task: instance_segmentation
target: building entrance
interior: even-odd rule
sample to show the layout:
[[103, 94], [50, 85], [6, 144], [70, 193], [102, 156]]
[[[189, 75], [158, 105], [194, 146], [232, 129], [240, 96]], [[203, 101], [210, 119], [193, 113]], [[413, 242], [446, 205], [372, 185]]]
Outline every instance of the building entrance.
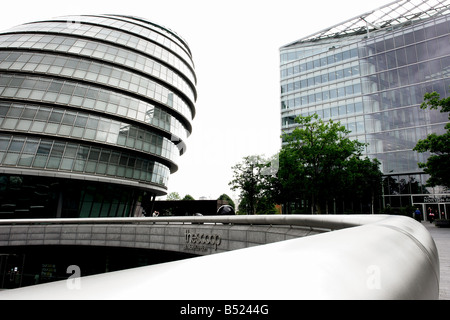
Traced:
[[437, 219], [448, 219], [450, 214], [450, 203], [415, 203], [412, 205], [416, 208], [419, 208], [422, 214], [422, 221], [430, 221], [430, 222]]

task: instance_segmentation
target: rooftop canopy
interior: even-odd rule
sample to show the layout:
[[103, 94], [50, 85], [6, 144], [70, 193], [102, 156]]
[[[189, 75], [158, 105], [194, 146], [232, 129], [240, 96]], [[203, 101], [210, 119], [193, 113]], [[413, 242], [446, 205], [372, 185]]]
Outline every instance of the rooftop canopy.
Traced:
[[285, 48], [291, 46], [307, 42], [313, 42], [324, 39], [339, 38], [353, 35], [362, 34], [378, 30], [400, 26], [423, 20], [440, 15], [446, 14], [450, 12], [450, 1], [446, 0], [397, 0], [374, 10], [357, 16], [339, 24], [335, 25], [286, 45]]

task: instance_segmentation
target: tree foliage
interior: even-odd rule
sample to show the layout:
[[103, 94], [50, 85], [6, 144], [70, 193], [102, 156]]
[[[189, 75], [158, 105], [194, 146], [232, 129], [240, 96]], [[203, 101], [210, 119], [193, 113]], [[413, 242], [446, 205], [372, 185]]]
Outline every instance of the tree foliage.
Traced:
[[341, 198], [347, 200], [359, 200], [359, 203], [371, 203], [371, 213], [374, 213], [375, 199], [381, 196], [382, 180], [382, 173], [379, 168], [380, 162], [376, 159], [369, 159], [368, 157], [362, 158], [354, 155], [346, 161], [346, 165], [341, 175], [341, 182], [342, 188]]
[[[427, 185], [432, 187], [437, 186], [444, 186], [450, 189], [450, 122], [445, 125], [446, 132], [442, 135], [438, 135], [435, 133], [430, 134], [426, 139], [420, 140], [418, 142], [413, 150], [414, 150], [420, 153], [429, 152], [432, 154], [425, 163], [418, 163], [419, 167], [424, 169], [424, 172], [430, 175], [430, 177], [427, 182]], [[450, 112], [450, 101], [450, 97], [441, 99], [439, 94], [436, 92], [431, 93], [426, 93], [424, 97], [424, 101], [421, 106], [422, 109], [440, 109], [440, 112]], [[449, 121], [450, 119], [450, 113], [449, 114]]]
[[[299, 126], [289, 135], [283, 136], [286, 143], [278, 154], [270, 159], [264, 159], [258, 156], [245, 157], [243, 161], [233, 167], [234, 177], [230, 184], [233, 190], [241, 190], [239, 210], [248, 214], [261, 213], [275, 213], [274, 204], [285, 204], [286, 208], [293, 204], [299, 204], [303, 213], [343, 212], [346, 206], [341, 205], [341, 211], [334, 210], [338, 202], [358, 206], [353, 212], [374, 212], [375, 199], [379, 197], [381, 193], [382, 174], [379, 168], [380, 162], [361, 157], [365, 144], [348, 137], [349, 131], [339, 123], [331, 121], [325, 123], [316, 115], [295, 118]], [[332, 204], [333, 210], [329, 208]]]
[[178, 192], [172, 192], [168, 194], [166, 198], [168, 200], [181, 200], [181, 198]]
[[262, 205], [270, 203], [273, 208], [273, 203], [269, 200], [271, 187], [271, 175], [266, 173], [271, 171], [266, 169], [270, 168], [271, 162], [265, 159], [261, 156], [248, 156], [243, 158], [243, 161], [232, 167], [233, 173], [233, 179], [229, 183], [231, 190], [240, 190], [240, 200], [239, 210], [249, 214], [266, 213], [266, 208]]
[[334, 201], [351, 196], [363, 198], [368, 196], [372, 199], [377, 190], [372, 187], [381, 186], [381, 173], [378, 168], [379, 162], [361, 158], [361, 154], [364, 147], [363, 143], [348, 138], [349, 131], [339, 123], [331, 121], [325, 122], [316, 115], [296, 117], [296, 121], [299, 125], [291, 134], [285, 137], [286, 144], [280, 152], [280, 163], [276, 185], [278, 202], [295, 201], [308, 201], [311, 212], [323, 213], [328, 210], [328, 204]]
[[221, 194], [217, 200], [223, 200], [227, 201], [229, 205], [233, 207], [235, 209], [236, 209], [234, 201], [226, 194], [222, 194], [222, 196]]

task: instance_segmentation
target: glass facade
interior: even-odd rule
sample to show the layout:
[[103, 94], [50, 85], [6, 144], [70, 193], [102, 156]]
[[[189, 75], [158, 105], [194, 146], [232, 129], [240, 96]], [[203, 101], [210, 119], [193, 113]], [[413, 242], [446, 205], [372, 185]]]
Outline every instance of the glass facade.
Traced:
[[63, 17], [21, 25], [0, 33], [0, 218], [45, 217], [115, 217], [141, 215], [155, 197], [166, 194], [169, 175], [177, 170], [178, 157], [185, 151], [185, 142], [192, 130], [191, 123], [195, 115], [195, 103], [197, 98], [195, 69], [190, 49], [184, 40], [171, 30], [140, 18], [114, 15], [89, 15]]
[[[417, 204], [414, 195], [444, 194], [443, 188], [424, 188], [427, 178], [416, 163], [426, 161], [427, 155], [412, 150], [419, 140], [432, 133], [442, 134], [449, 115], [437, 111], [419, 109], [425, 93], [436, 91], [443, 97], [450, 97], [450, 5], [447, 1], [401, 0], [379, 9], [280, 48], [281, 94], [281, 117], [282, 133], [290, 133], [296, 126], [294, 119], [300, 115], [318, 114], [322, 119], [339, 121], [351, 131], [350, 137], [369, 144], [364, 152], [370, 157], [379, 159], [386, 183], [391, 188], [385, 188], [384, 204], [396, 207]], [[407, 184], [401, 191], [398, 185]], [[398, 187], [392, 188], [395, 180]]]

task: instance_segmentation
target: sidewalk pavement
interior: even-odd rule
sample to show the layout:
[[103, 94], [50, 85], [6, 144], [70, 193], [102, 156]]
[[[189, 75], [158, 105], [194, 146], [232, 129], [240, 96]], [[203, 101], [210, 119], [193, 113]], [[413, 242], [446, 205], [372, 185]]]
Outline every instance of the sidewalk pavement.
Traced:
[[424, 225], [430, 233], [436, 244], [438, 252], [440, 264], [440, 285], [439, 300], [450, 300], [450, 228], [444, 228], [436, 227], [434, 224], [427, 221], [422, 221], [422, 225]]

